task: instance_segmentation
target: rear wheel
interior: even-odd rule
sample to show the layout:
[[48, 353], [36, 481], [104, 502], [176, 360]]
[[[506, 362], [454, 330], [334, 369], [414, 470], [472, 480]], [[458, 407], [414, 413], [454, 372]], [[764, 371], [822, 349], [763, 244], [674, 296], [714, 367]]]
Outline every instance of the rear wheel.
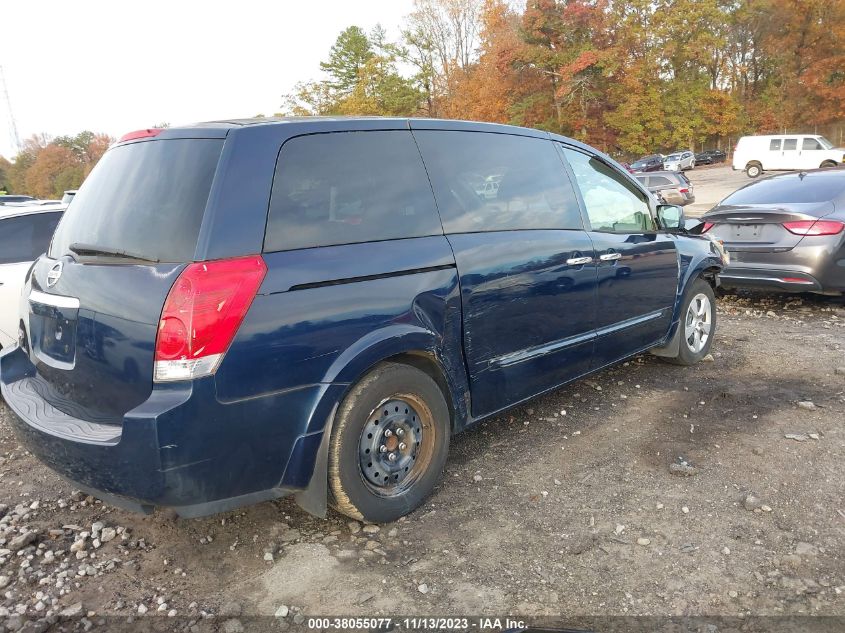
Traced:
[[333, 426], [329, 454], [329, 475], [330, 503], [336, 510], [356, 519], [374, 522], [390, 522], [414, 510], [428, 497], [439, 477], [447, 457], [450, 433], [449, 410], [443, 395], [435, 381], [421, 370], [403, 364], [384, 363], [365, 376], [348, 394], [339, 409]]
[[699, 278], [692, 282], [686, 292], [679, 325], [680, 330], [679, 334], [680, 340], [678, 353], [677, 357], [665, 359], [672, 363], [687, 366], [695, 364], [704, 358], [709, 352], [716, 329], [716, 316], [715, 297], [713, 289], [705, 280]]
[[762, 172], [762, 167], [760, 163], [756, 162], [751, 162], [747, 164], [745, 171], [749, 178], [755, 178], [759, 176]]

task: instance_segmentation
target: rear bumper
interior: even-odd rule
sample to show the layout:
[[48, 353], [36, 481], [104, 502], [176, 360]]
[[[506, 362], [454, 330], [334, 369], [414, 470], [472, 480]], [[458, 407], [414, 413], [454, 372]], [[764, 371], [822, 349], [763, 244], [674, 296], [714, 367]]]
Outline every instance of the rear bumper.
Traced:
[[840, 293], [845, 292], [845, 237], [804, 237], [797, 246], [789, 250], [778, 252], [757, 252], [732, 249], [730, 244], [725, 245], [731, 256], [731, 263], [720, 275], [724, 285], [730, 287], [747, 287], [772, 288], [790, 292], [809, 292]]
[[308, 423], [329, 387], [318, 385], [227, 404], [217, 400], [213, 378], [155, 387], [148, 400], [125, 415], [122, 425], [100, 424], [77, 419], [51, 406], [37, 393], [38, 379], [27, 355], [17, 347], [0, 354], [0, 391], [13, 412], [11, 423], [24, 446], [57, 473], [71, 480], [81, 489], [130, 510], [148, 512], [157, 507], [173, 507], [182, 517], [200, 516], [267, 499], [278, 498], [304, 489], [309, 484], [323, 430], [309, 430]]
[[728, 267], [720, 273], [721, 284], [726, 287], [767, 288], [787, 292], [822, 292], [823, 288], [821, 283], [811, 275], [801, 272], [782, 270], [761, 270], [748, 268]]

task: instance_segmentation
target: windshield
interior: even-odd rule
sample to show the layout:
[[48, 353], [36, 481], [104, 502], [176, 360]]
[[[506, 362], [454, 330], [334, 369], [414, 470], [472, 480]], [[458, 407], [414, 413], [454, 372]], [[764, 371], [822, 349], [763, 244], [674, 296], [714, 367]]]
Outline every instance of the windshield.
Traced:
[[671, 154], [673, 155], [669, 155], [666, 159], [668, 161], [678, 160], [681, 158], [681, 154]]
[[73, 253], [72, 245], [83, 245], [86, 252], [114, 252], [131, 253], [154, 261], [171, 262], [190, 262], [194, 257], [200, 226], [223, 142], [217, 139], [175, 139], [141, 142], [116, 147], [108, 151], [75, 196], [56, 232], [50, 250], [50, 256], [54, 258]]
[[824, 149], [828, 150], [834, 148], [834, 146], [829, 140], [824, 137], [819, 136], [821, 137], [817, 137], [817, 140], [820, 142]]

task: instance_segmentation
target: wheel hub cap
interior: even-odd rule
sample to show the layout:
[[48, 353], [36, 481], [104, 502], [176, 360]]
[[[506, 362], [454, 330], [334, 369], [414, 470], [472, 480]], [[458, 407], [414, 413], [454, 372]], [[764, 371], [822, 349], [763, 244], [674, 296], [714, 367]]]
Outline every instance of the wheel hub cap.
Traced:
[[693, 353], [699, 353], [705, 346], [709, 339], [712, 326], [712, 305], [708, 297], [702, 293], [698, 293], [691, 301], [685, 319], [685, 340], [688, 347]]
[[418, 413], [412, 405], [399, 398], [386, 401], [377, 409], [372, 412], [362, 432], [359, 444], [359, 459], [361, 472], [367, 482], [385, 492], [403, 482], [413, 468], [423, 436], [423, 426]]

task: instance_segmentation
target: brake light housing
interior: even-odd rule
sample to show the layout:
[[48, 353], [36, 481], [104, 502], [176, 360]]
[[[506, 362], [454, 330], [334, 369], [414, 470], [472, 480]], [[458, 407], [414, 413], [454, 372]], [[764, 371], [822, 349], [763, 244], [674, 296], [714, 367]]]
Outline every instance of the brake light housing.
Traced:
[[170, 290], [164, 304], [156, 336], [154, 367], [154, 382], [168, 382], [192, 379], [213, 374], [216, 370], [229, 347], [260, 288], [267, 271], [266, 266], [260, 255], [239, 258], [191, 263], [183, 270]]
[[134, 140], [145, 138], [151, 138], [160, 134], [163, 130], [163, 128], [148, 128], [129, 132], [120, 137], [119, 142]]
[[841, 232], [845, 229], [845, 224], [839, 221], [827, 220], [803, 220], [783, 223], [783, 227], [793, 234], [805, 236], [818, 236], [835, 235]]
[[704, 222], [703, 227], [701, 232], [702, 234], [708, 232], [714, 225], [714, 223], [710, 222]]

